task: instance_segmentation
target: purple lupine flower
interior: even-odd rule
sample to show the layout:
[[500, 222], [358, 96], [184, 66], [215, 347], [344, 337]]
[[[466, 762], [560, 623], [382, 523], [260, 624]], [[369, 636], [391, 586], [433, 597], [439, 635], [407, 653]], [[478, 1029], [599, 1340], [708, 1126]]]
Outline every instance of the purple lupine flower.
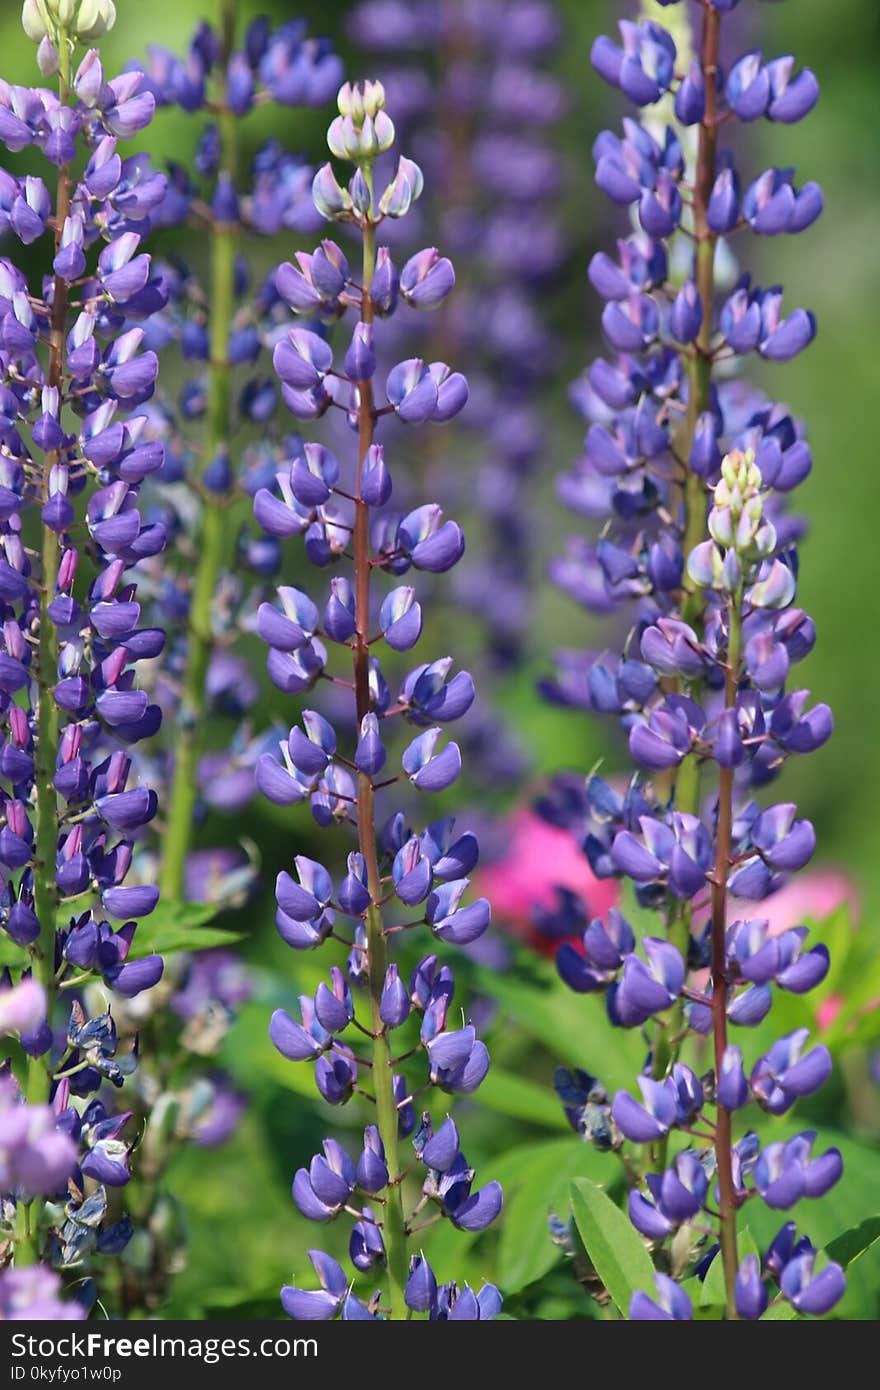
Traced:
[[[457, 562], [465, 546], [460, 528], [431, 503], [390, 520], [372, 515], [390, 498], [391, 475], [375, 431], [385, 410], [372, 385], [381, 338], [375, 315], [390, 316], [398, 300], [388, 287], [387, 259], [373, 258], [375, 229], [391, 211], [391, 195], [374, 196], [362, 172], [395, 138], [381, 83], [342, 87], [328, 141], [332, 153], [356, 165], [346, 198], [327, 201], [327, 178], [316, 179], [315, 204], [331, 220], [354, 222], [365, 244], [364, 271], [354, 270], [332, 241], [280, 269], [275, 283], [296, 312], [332, 302], [340, 316], [353, 307], [358, 320], [340, 373], [333, 340], [297, 326], [285, 330], [274, 352], [286, 406], [301, 419], [336, 409], [358, 418], [360, 444], [354, 466], [322, 446], [306, 444], [278, 480], [279, 497], [258, 489], [253, 506], [258, 520], [279, 540], [302, 535], [309, 560], [319, 567], [335, 566], [323, 612], [306, 594], [281, 586], [279, 605], [262, 604], [256, 628], [268, 645], [271, 678], [289, 694], [311, 686], [304, 653], [317, 650], [316, 629], [328, 640], [313, 665], [314, 676], [344, 660], [352, 673], [354, 738], [316, 710], [306, 710], [281, 745], [283, 765], [267, 754], [257, 764], [257, 781], [268, 797], [283, 804], [308, 798], [319, 826], [350, 825], [358, 835], [338, 887], [323, 864], [301, 854], [276, 878], [277, 929], [294, 949], [317, 947], [332, 933], [350, 944], [347, 974], [335, 966], [314, 996], [300, 997], [301, 1023], [276, 1009], [269, 1030], [275, 1048], [289, 1060], [314, 1060], [317, 1091], [331, 1104], [347, 1104], [358, 1091], [378, 1101], [356, 1161], [332, 1139], [293, 1179], [293, 1200], [308, 1219], [328, 1222], [353, 1206], [358, 1191], [383, 1205], [381, 1233], [364, 1207], [350, 1238], [350, 1254], [357, 1270], [386, 1266], [392, 1317], [407, 1317], [407, 1288], [400, 1261], [416, 1214], [403, 1215], [399, 1142], [414, 1126], [410, 1080], [388, 1066], [396, 1032], [420, 1017], [417, 1045], [400, 1055], [442, 1092], [470, 1095], [485, 1078], [490, 1059], [472, 1024], [452, 1028], [446, 1021], [454, 987], [450, 971], [428, 956], [406, 985], [396, 961], [387, 959], [395, 931], [426, 924], [439, 938], [467, 944], [484, 933], [490, 916], [487, 902], [462, 903], [479, 852], [472, 834], [454, 838], [451, 819], [413, 833], [400, 812], [379, 832], [374, 802], [404, 776], [422, 794], [445, 791], [463, 766], [459, 744], [446, 741], [441, 723], [461, 718], [475, 697], [468, 673], [451, 674], [451, 658], [421, 665], [407, 677], [395, 705], [385, 679], [369, 596], [370, 580], [410, 568], [442, 574]], [[462, 1230], [480, 1232], [498, 1216], [503, 1198], [497, 1182], [476, 1189], [450, 1121], [434, 1134], [427, 1114], [413, 1142], [427, 1170], [423, 1196]], [[390, 368], [386, 394], [394, 415], [407, 424], [443, 421], [463, 403], [467, 387], [443, 364], [411, 359]], [[282, 1289], [282, 1307], [294, 1319], [370, 1319], [377, 1315], [378, 1297], [365, 1304], [350, 1294], [344, 1270], [327, 1255], [311, 1252], [321, 1290]], [[419, 640], [423, 615], [414, 585], [389, 589], [379, 604], [379, 632], [391, 650], [407, 650]], [[428, 307], [452, 288], [451, 265], [431, 248], [408, 263], [401, 281], [403, 306]], [[440, 1312], [436, 1282], [426, 1277], [421, 1309], [433, 1316], [495, 1316], [494, 1299], [445, 1285]], [[373, 1061], [359, 1057], [342, 1037], [353, 1024], [373, 1040]], [[386, 899], [412, 920], [385, 925], [382, 877], [387, 874], [392, 891]], [[422, 187], [414, 165], [401, 161], [412, 199]], [[419, 730], [401, 744], [396, 729], [405, 717]], [[369, 1013], [350, 984], [369, 983]]]
[[89, 1310], [82, 1301], [61, 1298], [61, 1279], [56, 1273], [41, 1265], [19, 1268], [7, 1268], [0, 1276], [0, 1317], [4, 1320], [41, 1321], [52, 1322], [86, 1319]]
[[755, 1186], [765, 1203], [774, 1209], [787, 1210], [804, 1196], [820, 1197], [838, 1181], [842, 1173], [843, 1163], [839, 1150], [832, 1148], [814, 1160], [810, 1153], [815, 1133], [806, 1132], [788, 1141], [768, 1145], [762, 1151], [753, 1170]]
[[656, 1301], [640, 1290], [634, 1294], [630, 1304], [629, 1315], [632, 1320], [690, 1320], [693, 1315], [691, 1302], [687, 1293], [673, 1280], [662, 1274], [656, 1274], [655, 1279], [658, 1297]]
[[[737, 1256], [737, 1210], [748, 1194], [781, 1211], [807, 1196], [821, 1197], [840, 1178], [843, 1164], [836, 1148], [813, 1157], [811, 1132], [762, 1146], [752, 1131], [733, 1144], [731, 1115], [752, 1103], [777, 1116], [820, 1087], [832, 1071], [829, 1050], [797, 1028], [748, 1061], [728, 1039], [728, 1026], [755, 1026], [767, 1016], [775, 988], [805, 994], [829, 973], [829, 953], [799, 925], [774, 934], [762, 917], [728, 923], [727, 894], [759, 902], [810, 860], [817, 844], [813, 826], [791, 802], [759, 803], [751, 794], [777, 776], [788, 757], [820, 747], [833, 731], [830, 711], [790, 685], [791, 669], [814, 645], [814, 625], [796, 605], [798, 525], [784, 515], [786, 496], [813, 464], [802, 429], [785, 410], [716, 369], [718, 343], [735, 370], [749, 353], [786, 362], [809, 345], [817, 327], [809, 310], [784, 307], [782, 287], [763, 289], [744, 271], [724, 297], [714, 281], [718, 240], [743, 227], [768, 237], [803, 233], [823, 211], [822, 190], [781, 168], [742, 178], [737, 155], [719, 147], [720, 126], [763, 119], [794, 123], [811, 110], [819, 94], [816, 78], [789, 56], [768, 60], [757, 47], [719, 64], [720, 38], [737, 0], [706, 0], [691, 64], [676, 63], [676, 42], [663, 24], [620, 21], [621, 44], [600, 37], [591, 51], [596, 71], [638, 107], [665, 106], [624, 120], [622, 137], [605, 130], [593, 145], [597, 184], [615, 204], [632, 210], [642, 229], [619, 244], [617, 261], [600, 252], [590, 263], [590, 281], [603, 300], [601, 325], [614, 356], [597, 361], [571, 394], [587, 423], [584, 453], [558, 488], [564, 501], [599, 530], [596, 542], [577, 536], [552, 568], [560, 587], [596, 613], [621, 612], [625, 658], [565, 653], [548, 693], [556, 702], [618, 716], [638, 770], [623, 793], [592, 775], [581, 785], [566, 777], [540, 806], [547, 819], [574, 832], [597, 876], [629, 878], [640, 907], [660, 913], [661, 930], [644, 936], [645, 962], [615, 915], [589, 926], [581, 950], [566, 943], [557, 958], [561, 977], [581, 993], [605, 988], [611, 1022], [643, 1030], [649, 1058], [637, 1080], [642, 1100], [618, 1090], [603, 1125], [601, 1081], [564, 1074], [558, 1086], [569, 1120], [598, 1146], [651, 1145], [641, 1185], [629, 1192], [629, 1215], [640, 1233], [660, 1245], [687, 1222], [717, 1222], [719, 1241], [694, 1270], [701, 1277], [720, 1250], [728, 1317], [759, 1319], [769, 1304], [768, 1277], [801, 1312], [826, 1313], [843, 1293], [844, 1275], [834, 1264], [816, 1274], [814, 1249], [786, 1228], [763, 1259]], [[691, 1302], [675, 1279], [658, 1273], [657, 1293], [637, 1291], [628, 1311], [639, 1319], [691, 1319]], [[679, 1057], [693, 1034], [713, 1035], [713, 1070], [699, 1079]], [[667, 1139], [676, 1127], [710, 1146], [667, 1159]], [[693, 905], [706, 903], [710, 922], [695, 932]], [[587, 915], [570, 901], [568, 921]], [[689, 39], [686, 22], [671, 27]]]
[[629, 1195], [629, 1216], [635, 1227], [650, 1239], [665, 1239], [675, 1227], [691, 1219], [701, 1210], [709, 1185], [708, 1175], [698, 1156], [689, 1150], [676, 1157], [674, 1165], [661, 1176], [650, 1174], [647, 1181], [651, 1196], [650, 1200], [634, 1189]]
[[340, 1312], [348, 1291], [348, 1281], [344, 1271], [337, 1261], [320, 1251], [310, 1251], [309, 1256], [321, 1285], [320, 1290], [312, 1292], [299, 1289], [293, 1286], [284, 1286], [281, 1291], [281, 1302], [285, 1312], [294, 1320], [326, 1320], [334, 1318]]
[[736, 1312], [739, 1317], [749, 1320], [755, 1320], [761, 1317], [768, 1304], [768, 1295], [761, 1278], [760, 1264], [757, 1256], [749, 1254], [744, 1258], [736, 1276]]
[[[4, 1148], [0, 1188], [7, 1199], [31, 1203], [28, 1232], [35, 1256], [68, 1266], [123, 1247], [132, 1223], [107, 1215], [107, 1187], [127, 1183], [130, 1146], [120, 1135], [128, 1113], [112, 1115], [92, 1096], [105, 1081], [120, 1088], [138, 1062], [133, 1037], [122, 1043], [111, 1011], [91, 1017], [75, 995], [66, 1032], [58, 1028], [59, 989], [99, 982], [121, 1016], [128, 1000], [151, 990], [164, 972], [162, 957], [133, 950], [136, 920], [149, 916], [159, 899], [155, 887], [128, 880], [135, 856], [133, 839], [155, 815], [158, 801], [132, 751], [158, 731], [162, 713], [138, 685], [138, 663], [163, 651], [164, 632], [140, 628], [139, 567], [163, 551], [167, 531], [145, 511], [139, 487], [146, 476], [162, 467], [162, 445], [143, 445], [144, 407], [154, 393], [158, 363], [147, 335], [168, 302], [165, 285], [143, 243], [166, 186], [142, 153], [121, 158], [117, 140], [139, 134], [150, 122], [156, 104], [140, 70], [108, 77], [92, 41], [112, 26], [115, 10], [101, 4], [26, 8], [25, 29], [41, 29], [38, 62], [49, 79], [64, 67], [58, 90], [3, 87], [0, 139], [15, 152], [34, 144], [54, 167], [49, 185], [30, 175], [0, 177], [0, 222], [42, 262], [43, 279], [32, 286], [12, 259], [0, 266], [2, 438], [6, 459], [2, 480], [0, 588], [4, 604], [0, 667], [4, 791], [0, 845], [4, 874], [2, 922], [16, 948], [28, 947], [6, 976], [0, 998], [4, 1031], [17, 1033], [29, 1063], [26, 1103], [8, 1077], [2, 1086]], [[79, 1316], [58, 1303], [55, 1280], [14, 1270], [8, 1285], [37, 1316]], [[79, 574], [78, 524], [87, 534], [89, 576]], [[64, 1216], [46, 1213], [44, 1197], [64, 1206]], [[104, 914], [124, 920], [114, 931]]]
[[824, 1315], [839, 1301], [845, 1291], [846, 1283], [843, 1271], [837, 1263], [829, 1262], [816, 1274], [815, 1269], [816, 1252], [811, 1250], [797, 1256], [786, 1264], [780, 1276], [780, 1288], [783, 1295], [798, 1312], [819, 1316]]
[[63, 1190], [77, 1163], [77, 1148], [71, 1138], [56, 1127], [56, 1115], [48, 1105], [28, 1104], [18, 1093], [14, 1082], [5, 1078], [0, 1091], [0, 1110], [3, 1138], [0, 1142], [0, 1190], [11, 1195], [18, 1194], [20, 1200], [29, 1201], [39, 1195], [51, 1196]]

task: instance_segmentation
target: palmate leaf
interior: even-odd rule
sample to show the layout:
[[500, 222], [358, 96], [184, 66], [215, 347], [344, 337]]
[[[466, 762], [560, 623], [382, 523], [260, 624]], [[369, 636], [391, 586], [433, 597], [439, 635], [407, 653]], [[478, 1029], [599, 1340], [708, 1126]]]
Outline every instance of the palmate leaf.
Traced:
[[571, 1191], [572, 1207], [575, 1223], [594, 1268], [622, 1316], [628, 1318], [631, 1298], [636, 1291], [641, 1290], [653, 1296], [655, 1292], [654, 1269], [650, 1256], [627, 1216], [603, 1191], [587, 1178], [579, 1178], [573, 1182]]

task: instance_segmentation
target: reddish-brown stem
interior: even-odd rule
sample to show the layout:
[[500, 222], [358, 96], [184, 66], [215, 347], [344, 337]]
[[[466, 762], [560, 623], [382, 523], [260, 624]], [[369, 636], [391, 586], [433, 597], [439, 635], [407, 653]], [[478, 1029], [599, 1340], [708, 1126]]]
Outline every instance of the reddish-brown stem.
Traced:
[[[407, 1276], [407, 1242], [399, 1181], [398, 1118], [388, 1034], [379, 1009], [387, 966], [387, 948], [381, 913], [382, 888], [377, 855], [375, 820], [375, 790], [369, 775], [358, 773], [357, 819], [359, 847], [365, 861], [371, 904], [366, 914], [368, 972], [373, 1042], [373, 1077], [378, 1125], [391, 1185], [386, 1207], [384, 1232], [392, 1319], [405, 1320], [410, 1316], [403, 1297]], [[366, 457], [374, 441], [375, 417], [371, 380], [358, 380], [358, 459], [353, 546], [355, 593], [355, 631], [351, 644], [358, 726], [371, 709], [369, 669], [370, 589], [371, 565], [368, 504], [362, 499], [362, 478]], [[363, 227], [364, 261], [361, 322], [369, 325], [373, 320], [373, 305], [370, 294], [375, 258], [375, 228], [369, 219]]]
[[[727, 1047], [727, 1012], [728, 984], [726, 964], [727, 881], [731, 863], [733, 808], [733, 769], [720, 768], [716, 834], [716, 856], [711, 899], [712, 983], [712, 1020], [713, 1046], [716, 1078], [720, 1077], [722, 1061]], [[733, 1178], [731, 1112], [718, 1103], [715, 1148], [718, 1178], [720, 1238], [729, 1317], [735, 1318], [735, 1284], [738, 1266], [736, 1220], [738, 1200]], [[740, 603], [737, 595], [728, 604], [728, 659], [725, 680], [725, 703], [729, 709], [735, 705], [738, 681], [740, 634]]]

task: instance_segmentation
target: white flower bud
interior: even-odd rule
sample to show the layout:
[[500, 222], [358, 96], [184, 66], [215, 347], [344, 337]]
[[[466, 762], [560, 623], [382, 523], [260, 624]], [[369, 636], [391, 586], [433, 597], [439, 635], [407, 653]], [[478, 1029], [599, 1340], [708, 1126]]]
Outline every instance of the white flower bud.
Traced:
[[733, 517], [730, 509], [726, 506], [721, 507], [715, 506], [710, 513], [708, 520], [708, 528], [711, 535], [718, 544], [724, 547], [730, 547], [734, 541]]
[[70, 27], [74, 15], [76, 0], [49, 0], [50, 8], [59, 25], [66, 29]]
[[385, 92], [383, 84], [378, 81], [372, 81], [366, 80], [363, 85], [363, 106], [366, 114], [374, 119], [385, 106]]
[[337, 104], [340, 115], [351, 117], [357, 126], [362, 126], [366, 115], [373, 119], [385, 106], [385, 91], [381, 82], [367, 80], [362, 83], [353, 84], [346, 82], [340, 89], [337, 99]]
[[760, 526], [755, 535], [752, 545], [752, 552], [761, 558], [765, 558], [772, 554], [777, 548], [777, 531], [770, 521], [766, 521]]
[[81, 0], [76, 21], [76, 32], [78, 37], [85, 42], [90, 42], [104, 35], [115, 25], [116, 11], [114, 0]]
[[349, 116], [359, 124], [363, 119], [364, 112], [362, 95], [357, 85], [347, 82], [340, 88], [337, 98], [337, 105], [340, 116], [344, 117]]
[[51, 27], [48, 14], [41, 0], [24, 0], [21, 18], [22, 26], [27, 37], [33, 42], [39, 44], [46, 38], [50, 36]]

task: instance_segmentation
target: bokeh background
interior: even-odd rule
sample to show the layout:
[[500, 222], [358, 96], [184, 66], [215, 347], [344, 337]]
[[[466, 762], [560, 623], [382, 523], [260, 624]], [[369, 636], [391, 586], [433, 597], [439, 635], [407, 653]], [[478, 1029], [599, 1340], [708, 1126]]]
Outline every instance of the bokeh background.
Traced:
[[[880, 671], [880, 477], [877, 421], [880, 381], [876, 328], [880, 303], [880, 127], [877, 116], [880, 10], [873, 0], [799, 0], [789, 4], [746, 4], [751, 43], [775, 54], [792, 50], [821, 77], [822, 97], [814, 116], [797, 128], [761, 125], [748, 131], [748, 165], [791, 164], [825, 189], [826, 212], [808, 234], [785, 242], [752, 239], [748, 249], [761, 284], [785, 282], [787, 302], [813, 308], [820, 328], [816, 343], [790, 366], [763, 365], [764, 385], [807, 420], [816, 466], [798, 497], [811, 529], [802, 554], [800, 601], [816, 618], [820, 642], [802, 670], [804, 682], [836, 711], [836, 736], [819, 754], [788, 766], [786, 792], [817, 825], [819, 862], [847, 876], [861, 905], [858, 917], [866, 959], [880, 949], [880, 836], [878, 830]], [[291, 1002], [312, 967], [292, 958], [273, 931], [271, 886], [277, 869], [314, 842], [314, 830], [298, 813], [273, 811], [255, 803], [247, 815], [247, 836], [260, 846], [263, 889], [228, 925], [242, 933], [241, 952], [254, 968], [257, 990], [225, 1044], [226, 1059], [251, 1103], [235, 1136], [220, 1150], [183, 1152], [169, 1178], [186, 1211], [189, 1247], [164, 1312], [182, 1317], [277, 1315], [277, 1286], [299, 1268], [313, 1236], [288, 1198], [292, 1171], [314, 1151], [328, 1120], [312, 1096], [310, 1077], [273, 1054], [264, 1037], [270, 1004]], [[567, 87], [570, 109], [556, 136], [568, 170], [562, 208], [571, 252], [545, 303], [559, 353], [558, 370], [542, 402], [548, 442], [531, 505], [539, 573], [569, 527], [553, 495], [553, 477], [578, 450], [582, 428], [567, 400], [567, 386], [597, 350], [599, 307], [586, 281], [586, 262], [616, 231], [612, 216], [593, 186], [590, 147], [600, 127], [618, 122], [622, 105], [591, 71], [587, 58], [594, 33], [608, 32], [625, 7], [600, 0], [557, 0], [566, 33], [555, 65]], [[549, 1086], [554, 1060], [586, 1063], [572, 996], [532, 1032], [544, 1052], [529, 1051], [527, 1071], [548, 1102], [506, 1104], [503, 1093], [473, 1107], [467, 1152], [483, 1160], [485, 1177], [506, 1174], [513, 1193], [525, 1174], [548, 1187], [595, 1161], [573, 1135], [567, 1137]], [[586, 769], [601, 755], [611, 769], [625, 762], [609, 728], [545, 705], [535, 691], [557, 644], [590, 644], [589, 621], [544, 583], [524, 665], [502, 680], [498, 698], [530, 756], [520, 801], [559, 767]], [[499, 1259], [523, 1316], [590, 1316], [589, 1307], [563, 1267], [533, 1253], [547, 1234], [511, 1209], [501, 1238], [465, 1256], [472, 1279], [497, 1272]], [[156, 42], [182, 52], [198, 19], [211, 16], [212, 0], [118, 0], [119, 21], [104, 45], [106, 67], [115, 70]], [[849, 1096], [833, 1095], [817, 1118], [850, 1131], [850, 1169], [867, 1183], [876, 1166], [877, 1111], [866, 1079], [865, 1052], [842, 1059]], [[373, 63], [359, 54], [346, 33], [346, 0], [305, 0], [299, 4], [242, 1], [242, 13], [308, 18], [312, 32], [332, 36], [352, 76], [371, 74]], [[257, 113], [246, 125], [245, 141], [255, 146], [271, 132], [293, 147], [319, 149], [325, 115]], [[9, 81], [32, 82], [33, 50], [20, 33], [17, 2], [6, 0], [0, 9], [2, 72]], [[157, 162], [193, 147], [193, 126], [179, 113], [161, 112], [150, 140]], [[826, 1198], [831, 1234], [865, 1214], [864, 1196]], [[853, 1316], [877, 1316], [877, 1267], [860, 1278]], [[199, 831], [204, 844], [234, 843], [242, 826], [210, 817]], [[509, 1072], [524, 1068], [517, 1044], [500, 1038], [492, 1050]], [[268, 686], [256, 719], [283, 718], [282, 698]], [[515, 979], [502, 988], [502, 1015], [518, 1019]], [[479, 788], [496, 811], [512, 809], [512, 793]], [[439, 1236], [437, 1258], [463, 1248]], [[295, 246], [274, 245], [273, 260], [289, 256]], [[480, 547], [479, 521], [469, 531], [469, 546]], [[255, 669], [262, 675], [262, 654], [254, 647]], [[542, 1280], [522, 1279], [540, 1268]]]

